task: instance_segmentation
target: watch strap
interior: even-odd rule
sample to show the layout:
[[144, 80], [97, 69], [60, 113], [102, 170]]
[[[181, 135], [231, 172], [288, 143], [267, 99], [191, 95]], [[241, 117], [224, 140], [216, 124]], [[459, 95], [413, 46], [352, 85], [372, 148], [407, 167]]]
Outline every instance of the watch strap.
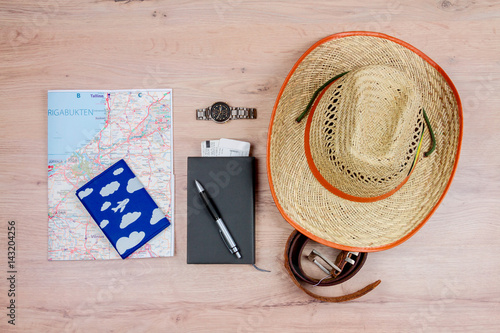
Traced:
[[231, 107], [231, 119], [255, 119], [257, 115], [257, 111], [255, 108], [235, 107]]
[[210, 109], [210, 107], [206, 107], [208, 108], [198, 109], [196, 111], [196, 119], [199, 120], [211, 120], [210, 113], [209, 115]]

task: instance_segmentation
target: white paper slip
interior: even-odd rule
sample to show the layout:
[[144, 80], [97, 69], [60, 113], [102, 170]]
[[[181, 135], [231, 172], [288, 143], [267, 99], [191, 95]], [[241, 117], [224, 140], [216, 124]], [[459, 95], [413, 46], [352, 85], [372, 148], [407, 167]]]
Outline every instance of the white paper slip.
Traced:
[[202, 157], [210, 157], [219, 156], [219, 140], [206, 140], [201, 143], [201, 153]]
[[250, 143], [242, 141], [222, 138], [219, 140], [206, 140], [201, 143], [201, 153], [202, 157], [219, 156], [249, 156], [250, 147]]
[[250, 147], [250, 143], [248, 142], [241, 141], [229, 139], [221, 138], [219, 144], [219, 156], [249, 156]]

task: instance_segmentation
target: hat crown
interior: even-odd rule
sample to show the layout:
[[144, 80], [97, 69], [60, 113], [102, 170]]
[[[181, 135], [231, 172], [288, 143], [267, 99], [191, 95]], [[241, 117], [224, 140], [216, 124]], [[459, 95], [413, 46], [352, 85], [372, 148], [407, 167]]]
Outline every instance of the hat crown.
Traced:
[[351, 199], [358, 197], [364, 200], [377, 200], [398, 187], [408, 176], [413, 166], [423, 129], [421, 95], [414, 83], [398, 69], [382, 65], [370, 65], [351, 71], [327, 87], [315, 107], [311, 120], [309, 138], [312, 161], [323, 179]]
[[[340, 103], [340, 109], [349, 109], [349, 104], [353, 104], [349, 114], [346, 118], [352, 122], [352, 126], [346, 128], [351, 138], [350, 146], [352, 147], [351, 153], [368, 163], [373, 164], [380, 162], [392, 160], [396, 152], [400, 137], [404, 135], [406, 119], [414, 110], [417, 101], [415, 87], [404, 77], [393, 71], [388, 71], [386, 66], [372, 66], [355, 72], [351, 77], [345, 78], [343, 89], [352, 90]], [[387, 82], [388, 78], [392, 79], [392, 82]]]

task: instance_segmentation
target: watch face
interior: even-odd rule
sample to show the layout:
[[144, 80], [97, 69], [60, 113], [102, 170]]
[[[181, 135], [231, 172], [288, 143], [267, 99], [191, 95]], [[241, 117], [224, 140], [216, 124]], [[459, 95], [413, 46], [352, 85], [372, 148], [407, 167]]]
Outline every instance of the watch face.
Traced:
[[210, 113], [211, 118], [216, 122], [221, 123], [225, 122], [229, 120], [231, 116], [231, 112], [230, 108], [227, 103], [221, 102], [217, 102], [211, 106]]

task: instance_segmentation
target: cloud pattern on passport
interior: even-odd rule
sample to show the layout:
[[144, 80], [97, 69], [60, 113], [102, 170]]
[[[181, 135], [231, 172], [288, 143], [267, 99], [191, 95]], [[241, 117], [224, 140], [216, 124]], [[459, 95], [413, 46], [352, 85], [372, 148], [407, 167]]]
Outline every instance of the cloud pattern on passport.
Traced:
[[116, 243], [116, 247], [119, 253], [122, 254], [129, 249], [133, 248], [134, 247], [140, 243], [145, 236], [145, 234], [142, 230], [141, 232], [134, 231], [128, 236], [130, 237], [121, 237]]
[[120, 228], [122, 229], [126, 227], [137, 220], [141, 215], [141, 212], [134, 212], [132, 213], [128, 213], [123, 216], [121, 221]]
[[127, 188], [127, 192], [132, 193], [143, 188], [144, 187], [137, 177], [134, 177], [128, 181]]
[[160, 221], [161, 220], [165, 218], [166, 218], [164, 214], [161, 210], [162, 209], [157, 208], [153, 210], [152, 216], [150, 222], [151, 225], [153, 225]]
[[104, 186], [100, 191], [100, 195], [103, 197], [109, 196], [110, 195], [117, 191], [120, 186], [120, 184], [118, 181], [114, 181]]
[[101, 211], [105, 211], [107, 209], [111, 206], [111, 202], [107, 201], [106, 202], [105, 201], [101, 207]]
[[115, 175], [115, 176], [120, 174], [122, 173], [124, 169], [123, 168], [119, 168], [113, 171], [113, 175]]
[[88, 188], [83, 191], [81, 191], [78, 193], [78, 197], [79, 195], [80, 199], [82, 199], [86, 197], [92, 193], [93, 192], [93, 188]]

